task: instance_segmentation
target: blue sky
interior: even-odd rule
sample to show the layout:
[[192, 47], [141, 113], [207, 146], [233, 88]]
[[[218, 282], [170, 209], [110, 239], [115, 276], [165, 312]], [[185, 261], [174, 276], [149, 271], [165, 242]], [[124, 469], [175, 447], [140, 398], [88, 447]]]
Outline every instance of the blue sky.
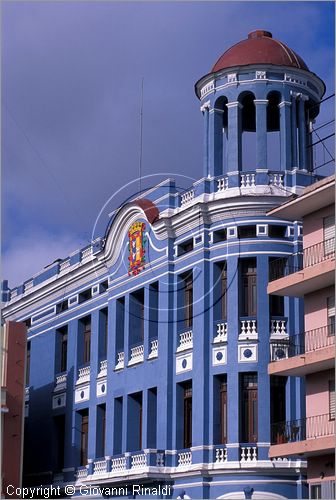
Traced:
[[[328, 95], [334, 92], [334, 2], [169, 2], [2, 2], [2, 194], [3, 276], [13, 286], [30, 277], [51, 261], [87, 244], [100, 209], [114, 193], [137, 177], [139, 152], [139, 115], [141, 79], [144, 78], [143, 148], [143, 174], [152, 176], [148, 182], [152, 184], [169, 175], [175, 177], [177, 184], [185, 187], [202, 175], [202, 118], [194, 91], [194, 83], [209, 71], [222, 52], [257, 28], [265, 29], [295, 50], [326, 83]], [[131, 182], [109, 205], [98, 225], [98, 232], [103, 233], [108, 220], [107, 214], [136, 189], [137, 185]], [[334, 112], [332, 100], [328, 117]]]

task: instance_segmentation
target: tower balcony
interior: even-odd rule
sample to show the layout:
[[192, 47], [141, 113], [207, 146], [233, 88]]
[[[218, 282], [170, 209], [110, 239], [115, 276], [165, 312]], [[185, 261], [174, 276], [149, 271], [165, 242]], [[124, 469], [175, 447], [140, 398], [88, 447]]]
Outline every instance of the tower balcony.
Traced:
[[270, 280], [267, 290], [269, 294], [289, 296], [302, 296], [322, 288], [330, 286], [334, 283], [335, 251], [335, 238], [331, 238], [317, 243], [304, 249], [303, 252], [292, 254], [287, 257], [274, 260], [270, 265]]
[[269, 452], [269, 457], [272, 458], [284, 456], [291, 456], [300, 454], [304, 454], [307, 456], [330, 453], [334, 452], [335, 442], [334, 444], [335, 426], [335, 414], [327, 413], [300, 419], [277, 423], [271, 426], [271, 437], [272, 443]]

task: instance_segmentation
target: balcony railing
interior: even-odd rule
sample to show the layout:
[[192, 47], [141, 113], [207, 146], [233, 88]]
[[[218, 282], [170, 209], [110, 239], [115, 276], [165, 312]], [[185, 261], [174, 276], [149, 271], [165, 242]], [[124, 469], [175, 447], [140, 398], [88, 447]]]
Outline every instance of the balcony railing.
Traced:
[[96, 460], [93, 465], [93, 474], [96, 475], [105, 474], [107, 471], [107, 460], [105, 459], [99, 459], [101, 460]]
[[186, 451], [179, 452], [177, 455], [177, 461], [178, 467], [188, 466], [192, 464], [192, 452], [189, 450], [184, 450]]
[[324, 414], [285, 422], [276, 423], [271, 426], [271, 436], [272, 444], [279, 444], [302, 441], [310, 439], [314, 439], [322, 437], [333, 436], [335, 432], [335, 414], [326, 413], [328, 414]]
[[177, 348], [177, 351], [181, 351], [194, 348], [193, 347], [193, 334], [192, 330], [188, 330], [183, 332], [179, 334], [179, 344]]
[[132, 469], [141, 468], [147, 467], [147, 455], [144, 453], [138, 453], [140, 454], [135, 454], [131, 456], [131, 467]]
[[150, 350], [149, 354], [148, 359], [150, 359], [158, 357], [158, 339], [155, 339], [150, 341]]
[[240, 329], [239, 340], [243, 340], [256, 339], [258, 338], [257, 326], [257, 322], [256, 319], [246, 318], [241, 318], [240, 321]]
[[226, 342], [227, 340], [227, 332], [228, 328], [227, 321], [224, 320], [220, 321], [218, 320], [214, 322], [215, 335], [213, 341], [215, 343]]
[[296, 356], [315, 351], [335, 344], [335, 326], [334, 323], [289, 337], [288, 339], [271, 341], [271, 361], [277, 361], [282, 359]]
[[143, 362], [144, 360], [144, 346], [145, 345], [142, 344], [131, 347], [130, 358], [129, 365]]
[[115, 367], [115, 370], [123, 369], [124, 367], [124, 351], [121, 351], [117, 352], [117, 363]]
[[269, 280], [272, 281], [276, 280], [320, 263], [335, 257], [335, 238], [330, 238], [332, 239], [325, 240], [316, 244], [306, 248], [301, 252], [295, 253], [283, 258], [277, 259], [270, 263], [270, 275]]
[[215, 447], [215, 463], [222, 463], [227, 462], [227, 450], [226, 445], [220, 445]]
[[258, 455], [256, 446], [251, 446], [245, 445], [247, 446], [241, 446], [240, 449], [240, 461], [243, 462], [252, 462], [257, 461], [257, 455]]

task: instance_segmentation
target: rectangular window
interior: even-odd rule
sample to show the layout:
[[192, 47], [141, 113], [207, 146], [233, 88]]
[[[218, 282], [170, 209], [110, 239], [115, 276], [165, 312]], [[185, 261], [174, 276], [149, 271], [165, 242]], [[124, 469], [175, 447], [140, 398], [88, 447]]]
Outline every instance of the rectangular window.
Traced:
[[269, 227], [268, 236], [271, 238], [285, 238], [286, 234], [287, 227], [286, 226], [278, 225], [270, 225]]
[[193, 250], [194, 245], [193, 238], [182, 243], [178, 246], [178, 254], [179, 256], [189, 252]]
[[68, 333], [68, 327], [66, 326], [57, 331], [59, 337], [60, 353], [59, 368], [60, 372], [65, 372], [67, 369], [67, 355]]
[[328, 382], [329, 388], [329, 416], [330, 420], [334, 420], [335, 418], [335, 380], [329, 380], [329, 384]]
[[226, 380], [221, 382], [220, 387], [220, 444], [226, 444], [227, 442], [227, 413], [228, 415], [227, 408], [227, 385]]
[[104, 360], [107, 356], [108, 334], [108, 308], [105, 308], [100, 311], [99, 319], [100, 323], [99, 328], [99, 357]]
[[286, 421], [286, 389], [287, 377], [279, 376], [270, 376], [270, 413], [271, 429], [274, 435], [271, 436], [272, 442], [277, 443], [283, 442], [283, 434], [278, 434], [279, 430], [273, 424]]
[[80, 465], [84, 467], [87, 463], [88, 453], [88, 437], [89, 423], [88, 410], [86, 410], [82, 413], [81, 424], [81, 431], [80, 452]]
[[255, 225], [252, 225], [248, 226], [242, 226], [238, 227], [238, 238], [242, 239], [247, 238], [255, 238], [256, 236], [256, 227]]
[[84, 291], [79, 294], [79, 302], [81, 303], [88, 300], [92, 298], [92, 290], [91, 288], [89, 289]]
[[122, 444], [123, 422], [123, 397], [118, 397], [120, 398], [115, 398], [114, 403], [114, 411], [113, 426], [114, 430], [113, 437], [113, 454], [118, 455], [116, 454], [121, 454], [122, 448]]
[[184, 387], [184, 432], [183, 434], [184, 448], [190, 448], [192, 445], [192, 382], [187, 382]]
[[221, 319], [226, 319], [227, 317], [227, 269], [226, 262], [222, 265], [220, 277], [221, 289], [221, 297], [220, 301], [221, 305]]
[[270, 316], [278, 316], [283, 317], [284, 315], [284, 298], [283, 296], [273, 295], [269, 295], [270, 312]]
[[128, 396], [128, 402], [127, 425], [127, 451], [138, 451], [142, 449], [142, 428], [143, 406], [143, 400], [142, 391]]
[[193, 285], [192, 272], [190, 272], [184, 279], [184, 317], [185, 327], [192, 327], [193, 319]]
[[242, 300], [241, 309], [241, 315], [247, 317], [255, 317], [257, 313], [257, 281], [256, 258], [252, 259], [243, 259], [241, 265], [241, 277], [242, 291], [241, 302]]
[[253, 443], [257, 442], [258, 436], [258, 392], [257, 373], [245, 373], [241, 375], [241, 396], [240, 400], [241, 404], [241, 441], [244, 443]]
[[130, 344], [131, 346], [137, 343], [143, 342], [144, 338], [144, 290], [143, 288], [133, 293], [130, 294], [130, 305], [129, 320]]
[[328, 325], [328, 334], [331, 335], [335, 335], [335, 298], [336, 297], [332, 296], [327, 298], [327, 305]]
[[26, 362], [26, 386], [29, 386], [30, 380], [30, 368], [31, 350], [31, 343], [29, 340], [27, 343]]
[[97, 432], [96, 436], [97, 442], [97, 458], [106, 456], [105, 455], [105, 447], [106, 425], [106, 404], [102, 404], [97, 407]]
[[83, 363], [85, 364], [89, 364], [90, 362], [90, 357], [91, 335], [91, 318], [89, 315], [88, 317], [81, 320], [83, 327]]
[[222, 241], [226, 241], [227, 239], [227, 231], [225, 227], [224, 229], [218, 230], [213, 232], [213, 242], [214, 244]]

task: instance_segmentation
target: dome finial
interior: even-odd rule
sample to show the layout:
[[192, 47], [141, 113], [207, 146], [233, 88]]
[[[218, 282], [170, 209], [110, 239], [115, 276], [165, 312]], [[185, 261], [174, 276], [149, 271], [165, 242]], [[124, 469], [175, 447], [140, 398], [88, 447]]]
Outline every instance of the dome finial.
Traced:
[[272, 33], [268, 31], [259, 29], [257, 30], [255, 30], [248, 33], [248, 37], [249, 39], [266, 37], [271, 38], [272, 38]]

